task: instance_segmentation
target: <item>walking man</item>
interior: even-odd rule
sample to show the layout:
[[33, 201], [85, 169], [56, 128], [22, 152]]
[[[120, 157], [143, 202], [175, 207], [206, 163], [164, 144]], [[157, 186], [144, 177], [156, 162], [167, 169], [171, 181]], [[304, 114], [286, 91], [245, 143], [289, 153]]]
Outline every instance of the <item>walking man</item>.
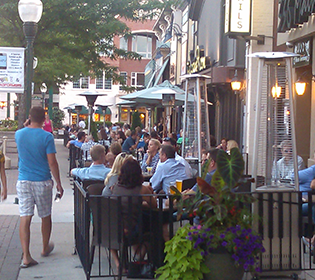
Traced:
[[52, 196], [53, 182], [51, 178], [51, 171], [56, 182], [56, 187], [61, 196], [63, 195], [63, 190], [60, 179], [58, 162], [55, 155], [56, 152], [53, 135], [43, 130], [42, 127], [45, 120], [45, 110], [41, 107], [33, 107], [30, 111], [30, 124], [26, 127], [17, 131], [15, 135], [19, 158], [19, 174], [16, 187], [19, 200], [20, 222], [20, 239], [23, 252], [23, 258], [20, 268], [26, 268], [38, 264], [32, 257], [29, 250], [30, 240], [30, 226], [32, 218], [34, 214], [34, 207], [36, 204], [38, 215], [42, 220], [42, 224], [41, 228], [43, 245], [41, 256], [46, 257], [51, 253], [54, 248], [54, 244], [49, 242], [51, 233], [52, 223], [51, 218]]

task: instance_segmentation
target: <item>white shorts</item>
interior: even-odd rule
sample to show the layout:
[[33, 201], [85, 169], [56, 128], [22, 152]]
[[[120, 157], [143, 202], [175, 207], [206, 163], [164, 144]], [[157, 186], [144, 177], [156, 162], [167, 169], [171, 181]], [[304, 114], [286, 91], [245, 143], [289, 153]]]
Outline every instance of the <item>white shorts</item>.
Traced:
[[53, 182], [51, 179], [46, 181], [37, 181], [39, 182], [19, 180], [18, 179], [16, 187], [17, 193], [19, 200], [19, 208], [20, 216], [34, 216], [34, 207], [36, 203], [38, 215], [41, 219], [50, 215], [51, 215], [52, 201], [52, 194]]

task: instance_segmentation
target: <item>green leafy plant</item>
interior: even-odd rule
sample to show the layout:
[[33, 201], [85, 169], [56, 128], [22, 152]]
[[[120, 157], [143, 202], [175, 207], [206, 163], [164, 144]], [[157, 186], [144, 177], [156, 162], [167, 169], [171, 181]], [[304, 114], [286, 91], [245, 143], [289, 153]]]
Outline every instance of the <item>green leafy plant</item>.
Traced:
[[165, 259], [166, 265], [158, 269], [156, 272], [159, 276], [159, 279], [174, 279], [172, 280], [181, 279], [202, 279], [204, 273], [208, 273], [210, 271], [206, 266], [203, 261], [203, 257], [198, 250], [193, 248], [194, 244], [187, 237], [190, 230], [190, 225], [188, 224], [183, 227], [179, 228], [175, 236], [170, 240], [166, 242], [165, 247], [165, 251], [166, 255]]
[[92, 135], [95, 142], [98, 142], [98, 138], [96, 124], [91, 118], [91, 124], [90, 122], [91, 128], [91, 135]]
[[[235, 266], [242, 265], [244, 269], [252, 272], [259, 271], [258, 261], [257, 256], [263, 252], [262, 240], [258, 234], [252, 230], [253, 217], [249, 206], [256, 200], [250, 195], [236, 192], [242, 174], [244, 169], [244, 162], [241, 153], [237, 148], [232, 148], [230, 155], [221, 150], [218, 151], [217, 160], [217, 169], [212, 178], [210, 185], [204, 179], [208, 169], [208, 163], [206, 163], [202, 171], [202, 177], [197, 177], [198, 189], [196, 194], [189, 197], [180, 193], [175, 187], [171, 187], [175, 194], [172, 198], [177, 201], [178, 215], [177, 217], [179, 221], [184, 215], [194, 220], [195, 225], [186, 227], [186, 239], [192, 243], [189, 245], [185, 245], [189, 252], [183, 251], [188, 255], [197, 253], [202, 257], [197, 259], [198, 263], [203, 263], [206, 255], [213, 253], [214, 249], [221, 247], [230, 253], [235, 262]], [[179, 249], [177, 235], [183, 236], [183, 231], [179, 231], [170, 241], [169, 247], [173, 243], [173, 250], [165, 250], [166, 254], [165, 265], [156, 272], [161, 275], [159, 279], [167, 279], [166, 272], [170, 271], [174, 267], [179, 266], [183, 264], [182, 256], [184, 252]], [[193, 278], [189, 278], [183, 273], [179, 279], [202, 279], [199, 273], [193, 273]]]
[[64, 120], [65, 116], [65, 115], [64, 111], [63, 111], [57, 107], [53, 107], [52, 110], [52, 117], [53, 127], [56, 128], [61, 128], [62, 126], [62, 121]]
[[132, 122], [131, 129], [134, 130], [135, 130], [135, 128], [139, 126], [140, 127], [142, 128], [143, 126], [141, 121], [139, 112], [137, 111], [135, 111], [132, 115]]

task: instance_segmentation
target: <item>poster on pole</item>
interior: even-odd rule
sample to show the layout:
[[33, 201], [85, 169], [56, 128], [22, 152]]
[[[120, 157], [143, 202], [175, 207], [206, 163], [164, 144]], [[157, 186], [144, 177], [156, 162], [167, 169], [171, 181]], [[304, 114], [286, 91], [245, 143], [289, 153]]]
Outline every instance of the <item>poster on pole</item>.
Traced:
[[4, 92], [23, 93], [24, 91], [24, 48], [6, 47], [0, 47], [0, 92]]

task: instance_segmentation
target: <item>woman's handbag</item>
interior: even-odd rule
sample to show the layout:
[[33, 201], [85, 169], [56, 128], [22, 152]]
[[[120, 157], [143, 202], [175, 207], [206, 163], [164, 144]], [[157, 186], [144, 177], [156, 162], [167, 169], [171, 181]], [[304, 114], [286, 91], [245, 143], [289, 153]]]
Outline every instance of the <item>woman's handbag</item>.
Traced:
[[128, 265], [128, 269], [127, 278], [149, 279], [153, 279], [154, 277], [154, 268], [153, 264], [146, 260], [142, 261], [134, 261], [129, 263]]

